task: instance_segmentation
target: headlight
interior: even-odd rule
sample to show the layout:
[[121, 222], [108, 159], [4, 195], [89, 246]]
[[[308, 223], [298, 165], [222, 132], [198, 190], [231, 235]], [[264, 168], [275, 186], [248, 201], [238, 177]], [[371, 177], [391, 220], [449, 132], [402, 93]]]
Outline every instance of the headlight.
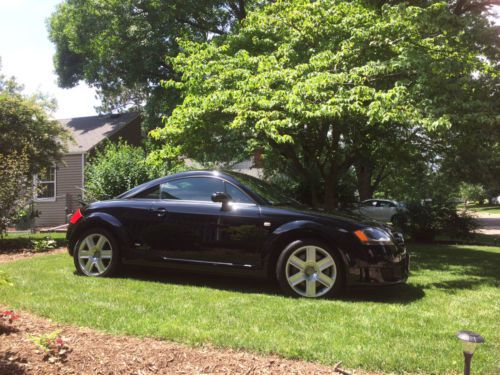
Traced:
[[364, 229], [358, 230], [354, 232], [356, 236], [363, 244], [368, 245], [392, 245], [393, 242], [389, 234], [385, 231], [378, 228], [370, 227]]

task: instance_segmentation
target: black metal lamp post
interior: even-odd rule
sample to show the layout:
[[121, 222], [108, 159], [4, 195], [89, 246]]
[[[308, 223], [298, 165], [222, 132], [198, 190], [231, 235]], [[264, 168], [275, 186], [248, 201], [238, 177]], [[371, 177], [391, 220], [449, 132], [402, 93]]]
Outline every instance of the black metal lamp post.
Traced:
[[476, 333], [469, 331], [459, 331], [456, 335], [462, 342], [463, 346], [464, 362], [464, 375], [470, 375], [471, 363], [472, 357], [478, 345], [484, 343], [484, 338], [480, 335]]

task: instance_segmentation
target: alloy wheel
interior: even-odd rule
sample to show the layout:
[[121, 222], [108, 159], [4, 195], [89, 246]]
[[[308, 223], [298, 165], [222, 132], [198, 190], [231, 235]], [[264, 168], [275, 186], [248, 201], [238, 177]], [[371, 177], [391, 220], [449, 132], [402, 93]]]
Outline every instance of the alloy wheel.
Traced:
[[319, 297], [329, 292], [333, 287], [337, 278], [337, 268], [333, 258], [328, 251], [318, 246], [308, 245], [299, 248], [292, 252], [287, 261], [286, 266], [286, 280], [294, 292], [302, 296], [314, 298]]
[[83, 273], [88, 276], [101, 276], [108, 270], [111, 264], [113, 254], [113, 250], [109, 239], [105, 235], [98, 233], [87, 235], [81, 242], [78, 248], [78, 262]]

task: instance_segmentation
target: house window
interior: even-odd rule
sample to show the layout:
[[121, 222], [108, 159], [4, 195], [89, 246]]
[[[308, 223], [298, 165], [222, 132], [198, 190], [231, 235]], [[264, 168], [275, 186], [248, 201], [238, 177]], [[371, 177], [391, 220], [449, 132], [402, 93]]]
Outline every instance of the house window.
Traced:
[[35, 176], [36, 186], [37, 187], [36, 194], [36, 199], [41, 200], [55, 200], [56, 196], [56, 167], [51, 167], [47, 168], [39, 174]]

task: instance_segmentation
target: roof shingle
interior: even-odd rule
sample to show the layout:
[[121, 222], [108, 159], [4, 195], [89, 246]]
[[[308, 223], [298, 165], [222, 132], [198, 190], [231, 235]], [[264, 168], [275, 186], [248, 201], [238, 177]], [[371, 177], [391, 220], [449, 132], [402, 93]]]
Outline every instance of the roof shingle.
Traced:
[[128, 113], [83, 117], [57, 120], [62, 126], [69, 130], [75, 141], [68, 143], [68, 153], [83, 153], [90, 150], [102, 141], [115, 133], [137, 118], [139, 114], [135, 112], [126, 112]]

